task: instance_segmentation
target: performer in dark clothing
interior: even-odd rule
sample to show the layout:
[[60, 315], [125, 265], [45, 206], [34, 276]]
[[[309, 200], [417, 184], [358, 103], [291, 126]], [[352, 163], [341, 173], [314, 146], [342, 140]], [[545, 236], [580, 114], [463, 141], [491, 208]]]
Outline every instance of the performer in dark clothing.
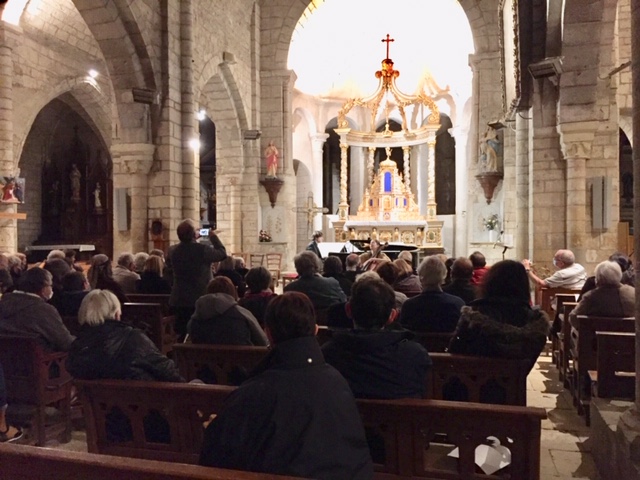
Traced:
[[323, 235], [322, 231], [315, 231], [312, 237], [312, 241], [307, 245], [306, 250], [315, 253], [318, 257], [318, 258], [322, 259], [322, 257], [318, 244], [323, 241]]
[[360, 417], [352, 393], [343, 377], [332, 367], [326, 364], [315, 337], [317, 329], [312, 304], [305, 295], [292, 291], [273, 299], [269, 305], [265, 317], [267, 331], [274, 348], [250, 379], [230, 395], [221, 412], [206, 429], [200, 460], [201, 465], [320, 479], [371, 479], [373, 475], [372, 464]]

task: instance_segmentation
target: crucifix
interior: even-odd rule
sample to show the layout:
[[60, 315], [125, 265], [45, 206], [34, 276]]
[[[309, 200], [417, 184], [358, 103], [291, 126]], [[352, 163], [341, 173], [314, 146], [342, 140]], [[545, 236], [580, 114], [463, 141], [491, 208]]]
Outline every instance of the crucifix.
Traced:
[[385, 39], [380, 40], [383, 42], [386, 42], [386, 57], [388, 60], [389, 56], [389, 46], [390, 42], [394, 42], [395, 40], [396, 39], [391, 39], [389, 34], [387, 34]]
[[325, 207], [319, 207], [315, 204], [313, 200], [313, 195], [310, 191], [307, 200], [306, 206], [302, 207], [297, 207], [291, 210], [297, 213], [307, 213], [307, 230], [309, 234], [312, 229], [313, 220], [316, 215], [322, 213], [328, 213], [329, 209]]

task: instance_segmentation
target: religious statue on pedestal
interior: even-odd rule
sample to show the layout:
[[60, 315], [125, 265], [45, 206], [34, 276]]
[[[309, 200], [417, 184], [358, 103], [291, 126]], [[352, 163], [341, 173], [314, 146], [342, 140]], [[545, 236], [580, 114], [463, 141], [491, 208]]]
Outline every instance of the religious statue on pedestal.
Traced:
[[71, 192], [72, 194], [71, 199], [74, 203], [78, 203], [80, 200], [80, 188], [81, 173], [75, 164], [73, 164], [69, 177], [71, 186]]
[[489, 126], [480, 141], [479, 168], [481, 172], [498, 172], [498, 160], [501, 154], [502, 147], [497, 130], [490, 126]]
[[95, 189], [93, 193], [94, 197], [94, 206], [96, 211], [98, 211], [102, 210], [102, 206], [100, 198], [101, 190], [101, 188], [100, 183], [97, 183]]
[[267, 167], [267, 172], [266, 176], [273, 178], [277, 177], [278, 157], [279, 153], [272, 139], [265, 150], [265, 156]]

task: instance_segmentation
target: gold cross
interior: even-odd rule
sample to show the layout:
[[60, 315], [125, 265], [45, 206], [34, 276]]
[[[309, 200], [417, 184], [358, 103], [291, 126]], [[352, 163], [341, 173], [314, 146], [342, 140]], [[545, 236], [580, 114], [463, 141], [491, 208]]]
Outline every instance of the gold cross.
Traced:
[[386, 42], [386, 57], [388, 60], [389, 56], [389, 43], [395, 41], [395, 39], [391, 39], [389, 34], [387, 34], [385, 39], [380, 40], [383, 42]]
[[313, 196], [312, 192], [309, 192], [307, 203], [305, 207], [299, 207], [292, 209], [297, 213], [307, 213], [307, 225], [309, 232], [313, 222], [314, 217], [318, 214], [323, 213], [328, 213], [329, 209], [325, 207], [323, 208], [316, 206], [313, 200]]

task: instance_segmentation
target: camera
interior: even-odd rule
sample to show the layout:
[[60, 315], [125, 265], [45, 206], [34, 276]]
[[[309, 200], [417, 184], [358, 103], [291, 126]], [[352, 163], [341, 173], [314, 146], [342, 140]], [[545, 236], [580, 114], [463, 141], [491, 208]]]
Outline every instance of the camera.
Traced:
[[211, 229], [209, 228], [201, 228], [199, 231], [200, 236], [208, 236], [210, 232]]

